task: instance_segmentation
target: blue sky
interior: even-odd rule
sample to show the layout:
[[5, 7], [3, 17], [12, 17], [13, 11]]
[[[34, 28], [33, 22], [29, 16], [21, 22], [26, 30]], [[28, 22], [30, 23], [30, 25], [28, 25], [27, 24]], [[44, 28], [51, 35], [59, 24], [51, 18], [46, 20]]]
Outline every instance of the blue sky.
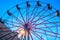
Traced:
[[[25, 1], [27, 0], [0, 0], [0, 14], [4, 13], [4, 12], [10, 8], [18, 3], [20, 3]], [[60, 0], [39, 0], [43, 2], [49, 3], [57, 9], [60, 10]], [[33, 0], [34, 1], [36, 0]], [[30, 1], [31, 1], [31, 0], [30, 0]]]
[[[5, 11], [12, 7], [18, 3], [20, 3], [28, 0], [0, 0], [0, 18], [2, 16], [4, 12], [7, 12]], [[60, 0], [39, 0], [46, 3], [49, 3], [57, 9], [60, 10]], [[32, 0], [34, 1], [35, 1], [37, 0]], [[30, 0], [30, 1], [31, 1], [31, 0]]]
[[[9, 9], [15, 5], [19, 3], [27, 1], [27, 0], [0, 0], [0, 17]], [[39, 0], [42, 2], [49, 3], [58, 10], [60, 10], [60, 0]], [[29, 1], [33, 1], [32, 0], [29, 0]], [[33, 0], [34, 1], [35, 1], [37, 0]]]

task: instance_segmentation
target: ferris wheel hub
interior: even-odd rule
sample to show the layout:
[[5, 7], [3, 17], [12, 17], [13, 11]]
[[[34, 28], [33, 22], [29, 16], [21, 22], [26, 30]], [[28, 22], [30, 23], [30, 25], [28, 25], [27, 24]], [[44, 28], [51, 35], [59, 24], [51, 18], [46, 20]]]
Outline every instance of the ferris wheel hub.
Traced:
[[25, 25], [23, 26], [25, 31], [29, 31], [30, 30], [30, 26], [27, 22], [27, 24], [23, 24]]

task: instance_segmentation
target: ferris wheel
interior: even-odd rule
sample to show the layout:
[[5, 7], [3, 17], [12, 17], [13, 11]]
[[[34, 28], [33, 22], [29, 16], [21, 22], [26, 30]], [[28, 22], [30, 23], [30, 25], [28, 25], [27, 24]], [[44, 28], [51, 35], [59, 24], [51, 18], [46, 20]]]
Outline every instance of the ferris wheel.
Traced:
[[[19, 4], [17, 4], [9, 9], [3, 14], [3, 16], [0, 18], [0, 22], [3, 23], [8, 29], [11, 30], [12, 32], [17, 32], [18, 34], [17, 35], [13, 36], [13, 39], [18, 35], [18, 37], [20, 40], [59, 40], [60, 39], [60, 30], [59, 29], [60, 29], [60, 11], [56, 9], [53, 6], [51, 6], [51, 4], [48, 3], [45, 3], [40, 1], [27, 1], [27, 2], [23, 2]], [[13, 40], [11, 39], [11, 40]], [[7, 33], [7, 32], [6, 33]], [[9, 35], [9, 34], [8, 34]], [[7, 35], [6, 36], [7, 36]], [[11, 38], [11, 37], [10, 37]], [[9, 39], [8, 40], [9, 40]]]

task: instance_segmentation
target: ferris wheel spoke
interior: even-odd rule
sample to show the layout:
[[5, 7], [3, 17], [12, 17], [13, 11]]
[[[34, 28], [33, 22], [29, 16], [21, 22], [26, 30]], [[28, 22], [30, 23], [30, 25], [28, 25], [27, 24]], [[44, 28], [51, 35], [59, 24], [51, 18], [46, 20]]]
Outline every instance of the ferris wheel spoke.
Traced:
[[[50, 22], [46, 23], [39, 23], [42, 24], [55, 24], [60, 23], [60, 22]], [[40, 24], [35, 24], [38, 25]], [[35, 25], [34, 23], [33, 25]]]
[[[22, 26], [20, 25], [16, 26], [15, 24], [14, 26], [15, 22], [14, 24], [6, 22], [4, 22], [8, 25], [13, 25], [11, 26], [13, 27], [9, 26], [9, 28], [14, 28], [14, 27], [19, 28]], [[4, 28], [3, 27], [3, 29], [4, 29]]]
[[29, 16], [29, 21], [31, 19], [32, 15], [34, 12], [34, 11], [37, 7], [36, 5], [33, 10], [32, 11], [32, 12]]
[[[41, 7], [41, 3], [40, 5], [39, 1], [37, 1], [35, 6], [34, 9], [33, 9], [29, 19], [31, 19], [32, 15], [33, 13], [34, 15], [34, 10], [38, 10], [38, 7]], [[35, 11], [35, 13], [36, 13], [36, 12]]]
[[11, 25], [15, 27], [21, 27], [19, 26], [21, 25], [17, 26], [13, 24], [5, 22], [7, 23], [5, 24]]
[[52, 14], [52, 15], [56, 12], [53, 12], [53, 14], [51, 13], [41, 18], [39, 18], [36, 20], [31, 23], [34, 23], [38, 21], [51, 15]]
[[[45, 20], [42, 22], [37, 25], [40, 25], [41, 23], [45, 23], [44, 22], [52, 19], [57, 16], [54, 16], [50, 18], [46, 20]], [[36, 24], [35, 26], [37, 26]]]
[[49, 26], [47, 27], [39, 27], [42, 28], [56, 28], [58, 26]]
[[24, 18], [20, 10], [20, 14], [24, 22], [25, 23], [26, 23]]
[[[47, 28], [52, 32], [53, 32], [51, 28]], [[44, 26], [49, 27], [47, 25]], [[46, 34], [46, 30], [45, 33]], [[46, 36], [47, 36], [48, 35], [46, 35]]]
[[[56, 31], [58, 34], [58, 29], [59, 25], [56, 23], [57, 28], [56, 26]], [[57, 38], [56, 39], [57, 35], [57, 33], [55, 39], [56, 40]]]
[[33, 35], [39, 39], [40, 39], [37, 35], [32, 32]]
[[27, 40], [30, 40], [30, 32], [28, 30], [28, 33]]
[[[46, 13], [45, 11], [37, 20], [31, 22], [34, 23], [35, 23], [42, 19], [41, 17], [45, 14], [44, 13]], [[47, 10], [46, 9], [46, 11], [47, 11]]]
[[42, 10], [37, 13], [30, 21], [32, 22], [38, 15], [46, 9], [46, 5]]
[[33, 30], [31, 30], [33, 35], [35, 35], [38, 39], [43, 40], [45, 40]]
[[9, 20], [5, 20], [5, 22], [8, 22], [12, 23], [13, 22], [14, 25], [14, 23], [17, 24], [21, 24], [16, 22], [15, 22]]
[[19, 29], [24, 27], [21, 27], [13, 31], [19, 32], [18, 33], [24, 29]]
[[11, 10], [7, 10], [7, 13], [8, 15], [13, 17], [22, 24], [23, 22], [20, 20], [14, 15], [9, 11]]
[[31, 34], [32, 33], [29, 33], [31, 37], [32, 40], [34, 40]]
[[57, 35], [55, 34], [59, 35], [60, 35], [60, 34], [59, 34], [55, 32], [53, 32], [46, 30], [39, 28], [35, 28], [34, 26], [34, 29], [39, 30], [41, 30], [45, 32], [45, 31], [51, 33], [52, 34], [54, 34]]
[[[45, 13], [47, 12], [47, 11], [52, 9], [50, 6], [50, 4], [47, 4], [48, 9], [46, 10], [45, 11], [46, 7], [44, 10], [42, 8], [43, 12], [45, 10], [44, 14]], [[42, 18], [39, 17], [35, 22], [40, 20]], [[45, 14], [40, 15], [43, 16]], [[38, 16], [37, 14], [36, 16]], [[38, 13], [39, 15], [39, 12]], [[34, 19], [34, 18], [33, 17], [33, 19]]]
[[43, 12], [42, 14], [38, 19], [32, 22], [33, 23], [35, 23], [43, 18], [40, 18], [49, 10], [45, 10], [44, 14]]
[[24, 23], [23, 22], [15, 16], [13, 15], [14, 18], [18, 21], [19, 21], [20, 24]]
[[27, 6], [26, 11], [26, 22], [30, 21], [28, 20], [29, 16], [29, 11], [28, 13], [29, 10]]
[[26, 3], [27, 7], [26, 8], [26, 22], [29, 22], [29, 11], [30, 5], [28, 1]]
[[45, 22], [46, 21], [50, 20], [56, 17], [55, 15], [50, 18], [46, 20], [45, 20], [42, 22], [41, 23]]
[[[45, 23], [33, 24], [32, 27], [35, 27], [41, 25], [45, 25], [52, 24], [56, 24], [60, 23], [60, 22], [48, 22], [50, 23]], [[39, 27], [42, 28], [52, 28], [59, 27], [60, 25], [56, 26], [52, 26], [44, 27]]]
[[50, 34], [45, 34], [46, 30], [45, 32], [41, 32], [35, 31], [36, 32], [42, 34], [53, 37], [60, 38], [60, 34], [59, 37], [57, 33], [57, 36]]
[[29, 21], [30, 21], [33, 14], [37, 13], [37, 11], [34, 13], [35, 10], [38, 10], [38, 6], [36, 5], [32, 11], [31, 16], [30, 14]]
[[46, 39], [48, 40], [48, 36], [46, 35], [47, 33], [45, 30]]
[[21, 16], [23, 21], [25, 22], [23, 23], [26, 23], [24, 18], [21, 12], [21, 10], [18, 4], [17, 3], [16, 7], [18, 11]]

